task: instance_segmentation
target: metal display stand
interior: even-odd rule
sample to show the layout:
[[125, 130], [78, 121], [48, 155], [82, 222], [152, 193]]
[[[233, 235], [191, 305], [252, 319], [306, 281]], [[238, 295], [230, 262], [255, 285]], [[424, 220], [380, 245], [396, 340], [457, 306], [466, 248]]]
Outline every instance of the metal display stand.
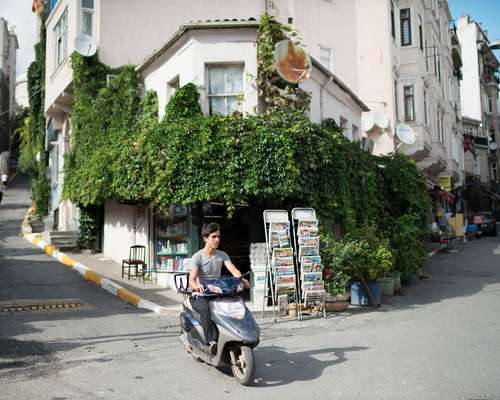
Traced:
[[[276, 304], [279, 292], [286, 293], [287, 297], [292, 292], [293, 301], [298, 305], [297, 277], [294, 260], [294, 254], [291, 239], [290, 221], [286, 210], [265, 210], [263, 213], [264, 226], [267, 252], [267, 256], [262, 314], [264, 317], [264, 313], [268, 298], [270, 297], [272, 302], [273, 316], [273, 320], [276, 321]], [[270, 288], [271, 296], [267, 295]]]
[[323, 268], [319, 252], [319, 237], [315, 210], [311, 208], [294, 208], [291, 213], [292, 219], [292, 223], [293, 239], [296, 257], [297, 273], [297, 289], [299, 306], [298, 309], [298, 316], [301, 321], [302, 317], [302, 299], [304, 302], [304, 308], [311, 306], [322, 312], [326, 319], [326, 309], [325, 304], [326, 292], [324, 289], [324, 283], [322, 279], [322, 272]]

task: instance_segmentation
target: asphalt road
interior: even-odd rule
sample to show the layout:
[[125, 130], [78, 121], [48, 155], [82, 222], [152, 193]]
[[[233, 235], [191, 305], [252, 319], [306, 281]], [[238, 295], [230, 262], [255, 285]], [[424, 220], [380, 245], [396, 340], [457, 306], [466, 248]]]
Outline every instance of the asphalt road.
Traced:
[[194, 360], [184, 352], [178, 338], [177, 318], [162, 316], [132, 308], [82, 279], [78, 274], [65, 268], [19, 236], [19, 225], [30, 203], [25, 180], [18, 179], [9, 189], [0, 207], [0, 301], [28, 300], [32, 303], [55, 299], [82, 304], [76, 308], [31, 310], [0, 313], [0, 400], [45, 399], [179, 399], [194, 398], [249, 399], [500, 399], [500, 238], [486, 238], [458, 246], [454, 252], [436, 255], [428, 260], [426, 267], [433, 279], [405, 289], [404, 295], [386, 299], [381, 309], [357, 309], [323, 319], [274, 323], [262, 321], [262, 341], [256, 351], [257, 363], [256, 381], [252, 387], [240, 387], [231, 376]]

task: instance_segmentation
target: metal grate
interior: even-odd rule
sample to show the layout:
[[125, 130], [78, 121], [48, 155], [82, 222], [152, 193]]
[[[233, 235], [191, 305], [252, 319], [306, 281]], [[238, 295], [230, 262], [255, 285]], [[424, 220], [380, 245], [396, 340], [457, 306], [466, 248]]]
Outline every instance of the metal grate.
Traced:
[[81, 307], [84, 305], [77, 299], [30, 299], [28, 300], [24, 300], [6, 301], [0, 302], [0, 313], [10, 313], [26, 311], [45, 310], [55, 310], [72, 309]]

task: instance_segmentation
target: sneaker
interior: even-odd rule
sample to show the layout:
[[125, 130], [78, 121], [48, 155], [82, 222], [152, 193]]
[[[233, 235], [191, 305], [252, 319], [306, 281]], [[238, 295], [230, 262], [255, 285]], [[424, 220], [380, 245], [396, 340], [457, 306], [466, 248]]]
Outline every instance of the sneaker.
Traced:
[[210, 354], [212, 355], [216, 355], [217, 351], [217, 342], [215, 341], [211, 341], [209, 344]]

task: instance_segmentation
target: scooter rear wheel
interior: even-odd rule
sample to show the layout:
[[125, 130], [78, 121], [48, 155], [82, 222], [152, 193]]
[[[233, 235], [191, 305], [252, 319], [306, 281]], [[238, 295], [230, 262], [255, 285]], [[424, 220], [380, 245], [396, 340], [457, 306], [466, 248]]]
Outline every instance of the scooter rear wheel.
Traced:
[[233, 353], [236, 363], [232, 363], [231, 368], [234, 376], [240, 384], [247, 385], [251, 383], [254, 374], [255, 368], [255, 360], [253, 350], [250, 346], [241, 345], [243, 346], [234, 346], [230, 351]]

